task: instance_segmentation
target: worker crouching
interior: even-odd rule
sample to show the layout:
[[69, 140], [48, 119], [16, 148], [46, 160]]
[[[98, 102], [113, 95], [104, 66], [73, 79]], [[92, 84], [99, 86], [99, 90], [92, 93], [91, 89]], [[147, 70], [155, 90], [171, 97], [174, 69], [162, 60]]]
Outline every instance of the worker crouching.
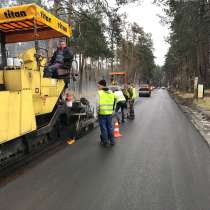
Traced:
[[106, 81], [104, 80], [102, 80], [98, 82], [98, 89], [99, 89], [98, 93], [99, 97], [98, 104], [98, 114], [99, 124], [101, 132], [100, 139], [101, 137], [101, 141], [100, 144], [104, 146], [107, 146], [109, 142], [111, 144], [109, 145], [114, 145], [115, 143], [114, 135], [113, 134], [112, 115], [114, 110], [115, 102], [115, 97], [113, 93], [106, 87]]
[[120, 122], [119, 110], [121, 110], [121, 122], [124, 123], [125, 121], [125, 115], [124, 110], [127, 109], [126, 99], [121, 89], [119, 87], [118, 89], [114, 91], [114, 93], [116, 100], [116, 106], [115, 111], [119, 124]]

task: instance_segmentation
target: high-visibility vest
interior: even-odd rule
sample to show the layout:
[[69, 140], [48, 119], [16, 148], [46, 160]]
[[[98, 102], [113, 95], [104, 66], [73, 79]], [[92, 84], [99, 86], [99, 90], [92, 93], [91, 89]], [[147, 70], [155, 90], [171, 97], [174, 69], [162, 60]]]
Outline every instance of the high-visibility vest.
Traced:
[[116, 103], [120, 102], [121, 101], [126, 101], [125, 97], [124, 96], [122, 91], [120, 90], [116, 91], [115, 90], [114, 94], [116, 98]]
[[100, 90], [99, 92], [98, 90], [99, 98], [99, 115], [112, 115], [114, 108], [115, 97], [113, 93], [108, 91]]
[[127, 89], [123, 89], [122, 91], [124, 95], [128, 100], [130, 95]]
[[129, 96], [128, 99], [133, 99], [133, 89], [134, 88], [131, 87], [127, 88], [127, 91], [129, 95], [127, 96]]
[[136, 89], [135, 87], [132, 87], [133, 95], [132, 94], [132, 99], [136, 99], [137, 98]]

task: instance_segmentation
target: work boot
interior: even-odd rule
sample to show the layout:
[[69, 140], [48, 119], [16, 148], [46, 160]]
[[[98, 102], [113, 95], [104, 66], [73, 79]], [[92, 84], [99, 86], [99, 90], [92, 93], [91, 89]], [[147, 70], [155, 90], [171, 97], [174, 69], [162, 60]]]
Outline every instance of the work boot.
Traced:
[[104, 147], [108, 147], [108, 143], [106, 142], [102, 142], [101, 140], [100, 145]]
[[115, 146], [116, 143], [114, 142], [110, 142], [110, 146]]

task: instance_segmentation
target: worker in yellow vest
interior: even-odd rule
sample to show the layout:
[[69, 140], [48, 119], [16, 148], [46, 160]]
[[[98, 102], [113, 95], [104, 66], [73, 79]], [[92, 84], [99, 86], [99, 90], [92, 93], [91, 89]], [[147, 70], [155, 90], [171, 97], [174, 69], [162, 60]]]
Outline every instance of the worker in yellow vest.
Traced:
[[116, 100], [116, 106], [115, 111], [117, 118], [117, 119], [120, 124], [120, 121], [119, 110], [121, 110], [121, 122], [124, 123], [125, 121], [125, 117], [124, 110], [127, 109], [126, 99], [120, 87], [116, 87], [116, 91], [115, 89], [114, 93]]
[[130, 111], [132, 111], [131, 116], [134, 120], [135, 117], [134, 106], [135, 101], [137, 97], [137, 94], [135, 84], [133, 84], [131, 85], [133, 94], [132, 97], [133, 109]]
[[130, 84], [128, 89], [129, 95], [130, 93], [129, 104], [129, 117], [127, 118], [131, 119], [134, 119], [135, 117], [134, 107], [135, 99], [137, 98], [136, 89], [134, 84]]
[[106, 81], [104, 80], [100, 80], [98, 83], [98, 93], [99, 97], [97, 111], [98, 111], [99, 127], [100, 125], [101, 134], [100, 136], [101, 140], [100, 144], [104, 146], [107, 146], [109, 142], [111, 146], [115, 145], [115, 141], [113, 133], [112, 116], [115, 106], [115, 97], [111, 90], [110, 92], [106, 85]]

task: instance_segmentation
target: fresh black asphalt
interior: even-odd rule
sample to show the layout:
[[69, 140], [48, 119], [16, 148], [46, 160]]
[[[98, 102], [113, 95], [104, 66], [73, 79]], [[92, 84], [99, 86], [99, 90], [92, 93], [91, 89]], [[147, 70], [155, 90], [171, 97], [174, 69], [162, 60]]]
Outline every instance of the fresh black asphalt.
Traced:
[[139, 98], [135, 106], [136, 118], [134, 121], [128, 121], [121, 129], [123, 137], [118, 140], [116, 146], [111, 148], [103, 148], [99, 146], [99, 130], [97, 129], [92, 132], [73, 145], [69, 145], [58, 151], [26, 171], [0, 188], [0, 210], [210, 210], [210, 150], [206, 143], [174, 102], [169, 96], [166, 90], [155, 90], [151, 98]]

